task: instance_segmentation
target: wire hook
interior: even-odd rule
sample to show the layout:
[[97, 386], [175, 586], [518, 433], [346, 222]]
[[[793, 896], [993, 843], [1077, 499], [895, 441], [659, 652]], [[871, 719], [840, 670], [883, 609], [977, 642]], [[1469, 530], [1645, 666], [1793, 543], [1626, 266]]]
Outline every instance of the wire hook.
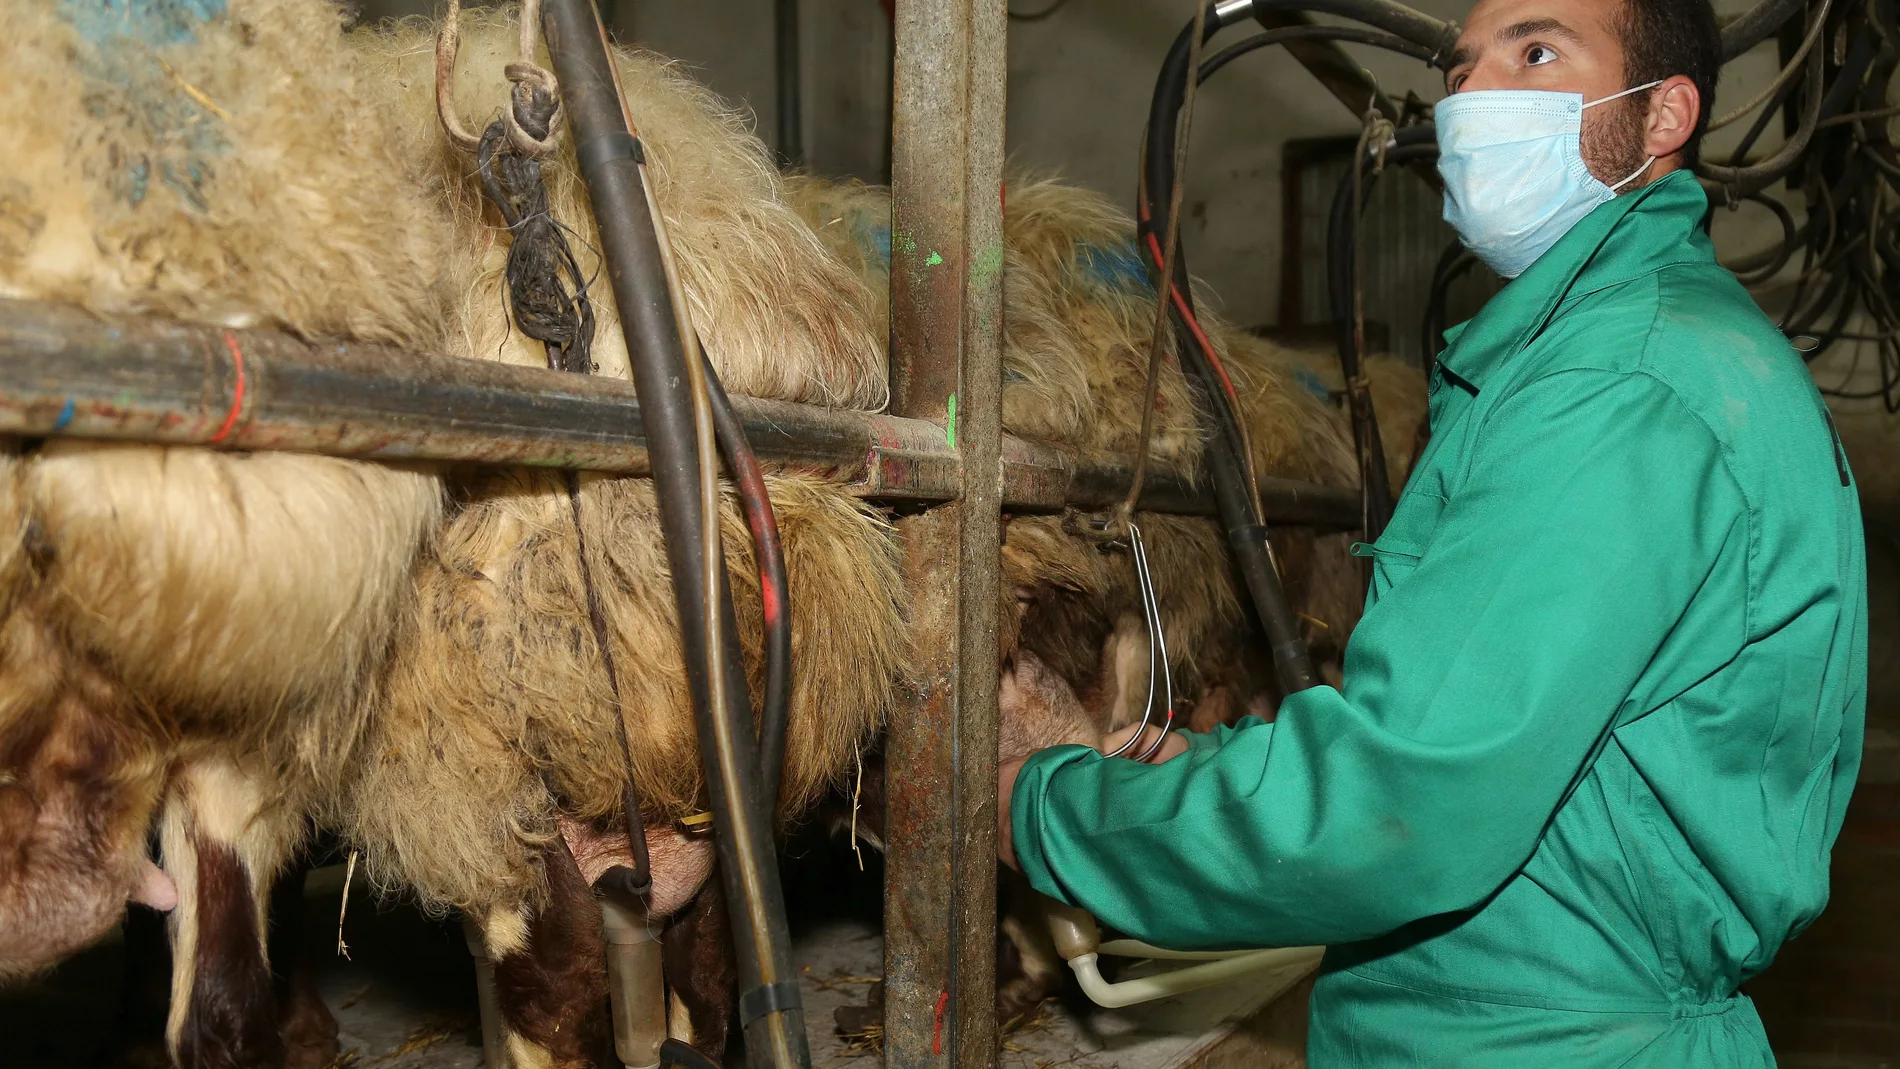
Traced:
[[1139, 727], [1123, 744], [1105, 756], [1117, 757], [1125, 754], [1137, 744], [1154, 718], [1155, 708], [1155, 684], [1158, 673], [1162, 680], [1165, 716], [1160, 736], [1133, 760], [1145, 761], [1158, 751], [1172, 728], [1175, 716], [1171, 669], [1144, 539], [1138, 525], [1130, 520], [1127, 525], [1149, 645], [1148, 690]]

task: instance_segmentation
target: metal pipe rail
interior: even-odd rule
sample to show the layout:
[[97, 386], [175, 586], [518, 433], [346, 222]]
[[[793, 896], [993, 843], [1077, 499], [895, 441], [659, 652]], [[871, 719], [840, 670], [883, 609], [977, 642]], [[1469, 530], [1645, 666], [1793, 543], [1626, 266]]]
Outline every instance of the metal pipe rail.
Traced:
[[[308, 342], [276, 331], [219, 329], [151, 319], [108, 321], [68, 306], [0, 298], [0, 435], [35, 437], [57, 435], [257, 450], [290, 450], [366, 459], [536, 466], [650, 475], [641, 411], [630, 382], [414, 352], [379, 345]], [[848, 483], [864, 497], [894, 503], [950, 502], [961, 492], [961, 462], [942, 425], [932, 421], [735, 396], [733, 403], [762, 462], [811, 470]], [[1003, 505], [1014, 512], [1106, 507], [1126, 493], [1131, 465], [1125, 456], [1079, 454], [1005, 435]], [[1357, 491], [1263, 477], [1263, 495], [1271, 520], [1341, 529], [1358, 526]], [[1153, 511], [1212, 515], [1214, 500], [1190, 469], [1152, 465], [1141, 505]]]

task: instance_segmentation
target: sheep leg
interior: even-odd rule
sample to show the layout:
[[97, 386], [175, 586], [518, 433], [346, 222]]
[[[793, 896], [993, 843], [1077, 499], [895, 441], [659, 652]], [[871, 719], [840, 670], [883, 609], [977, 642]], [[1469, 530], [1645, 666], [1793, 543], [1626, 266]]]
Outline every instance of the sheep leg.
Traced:
[[720, 882], [709, 878], [687, 909], [671, 918], [662, 938], [663, 971], [669, 994], [669, 1037], [688, 1044], [716, 1063], [723, 1061], [735, 1001], [737, 980], [726, 908]]
[[165, 1032], [174, 1063], [187, 1069], [282, 1069], [286, 1058], [266, 943], [270, 888], [283, 860], [294, 851], [302, 823], [275, 819], [266, 810], [264, 784], [229, 760], [208, 758], [183, 770], [161, 817], [161, 843], [166, 870], [178, 890], [179, 903], [171, 916], [173, 959], [172, 1004]]
[[311, 867], [307, 860], [299, 859], [280, 876], [272, 889], [270, 907], [269, 959], [274, 971], [275, 993], [280, 1011], [279, 1024], [285, 1050], [285, 1069], [323, 1069], [335, 1061], [338, 1051], [338, 1024], [317, 991], [315, 963], [304, 948], [304, 884]]
[[521, 906], [491, 909], [480, 926], [493, 965], [504, 1043], [513, 1069], [586, 1069], [614, 1064], [607, 1008], [608, 984], [600, 907], [567, 845], [557, 836], [543, 851], [548, 893], [546, 903], [537, 910]]

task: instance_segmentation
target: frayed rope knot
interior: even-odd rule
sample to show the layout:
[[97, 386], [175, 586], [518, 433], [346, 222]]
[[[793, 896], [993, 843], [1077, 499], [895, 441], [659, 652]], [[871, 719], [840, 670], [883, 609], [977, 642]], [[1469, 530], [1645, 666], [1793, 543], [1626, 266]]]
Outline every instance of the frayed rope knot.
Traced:
[[438, 120], [452, 144], [475, 155], [482, 192], [501, 215], [511, 237], [505, 270], [511, 320], [522, 333], [544, 344], [550, 368], [588, 374], [593, 370], [590, 351], [596, 325], [584, 275], [561, 226], [552, 216], [540, 160], [556, 152], [563, 113], [556, 78], [534, 62], [539, 29], [538, 0], [524, 0], [519, 17], [519, 59], [503, 68], [511, 85], [509, 106], [476, 137], [463, 126], [453, 104], [454, 71], [459, 48], [460, 0], [451, 0], [436, 39], [436, 97]]
[[[495, 205], [512, 236], [505, 269], [510, 309], [517, 329], [545, 345], [550, 368], [586, 374], [594, 370], [590, 355], [596, 320], [587, 293], [588, 283], [560, 224], [553, 217], [540, 161], [520, 151], [501, 119], [487, 127], [477, 148], [477, 168], [484, 195]], [[525, 112], [531, 128], [549, 129], [552, 113], [547, 92], [537, 86], [523, 86], [529, 99]]]

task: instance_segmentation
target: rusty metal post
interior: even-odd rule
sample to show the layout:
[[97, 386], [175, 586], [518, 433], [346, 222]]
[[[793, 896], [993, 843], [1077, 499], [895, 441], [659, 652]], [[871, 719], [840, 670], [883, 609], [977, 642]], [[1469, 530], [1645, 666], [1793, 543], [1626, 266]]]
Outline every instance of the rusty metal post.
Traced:
[[993, 1066], [998, 1049], [995, 1013], [996, 741], [1000, 595], [1002, 182], [1006, 9], [1003, 0], [901, 0], [897, 3], [892, 175], [893, 410], [897, 415], [944, 421], [946, 438], [961, 456], [961, 495], [954, 503], [900, 520], [914, 621], [915, 687], [892, 712], [887, 758], [887, 869], [885, 898], [886, 1060], [891, 1068]]

